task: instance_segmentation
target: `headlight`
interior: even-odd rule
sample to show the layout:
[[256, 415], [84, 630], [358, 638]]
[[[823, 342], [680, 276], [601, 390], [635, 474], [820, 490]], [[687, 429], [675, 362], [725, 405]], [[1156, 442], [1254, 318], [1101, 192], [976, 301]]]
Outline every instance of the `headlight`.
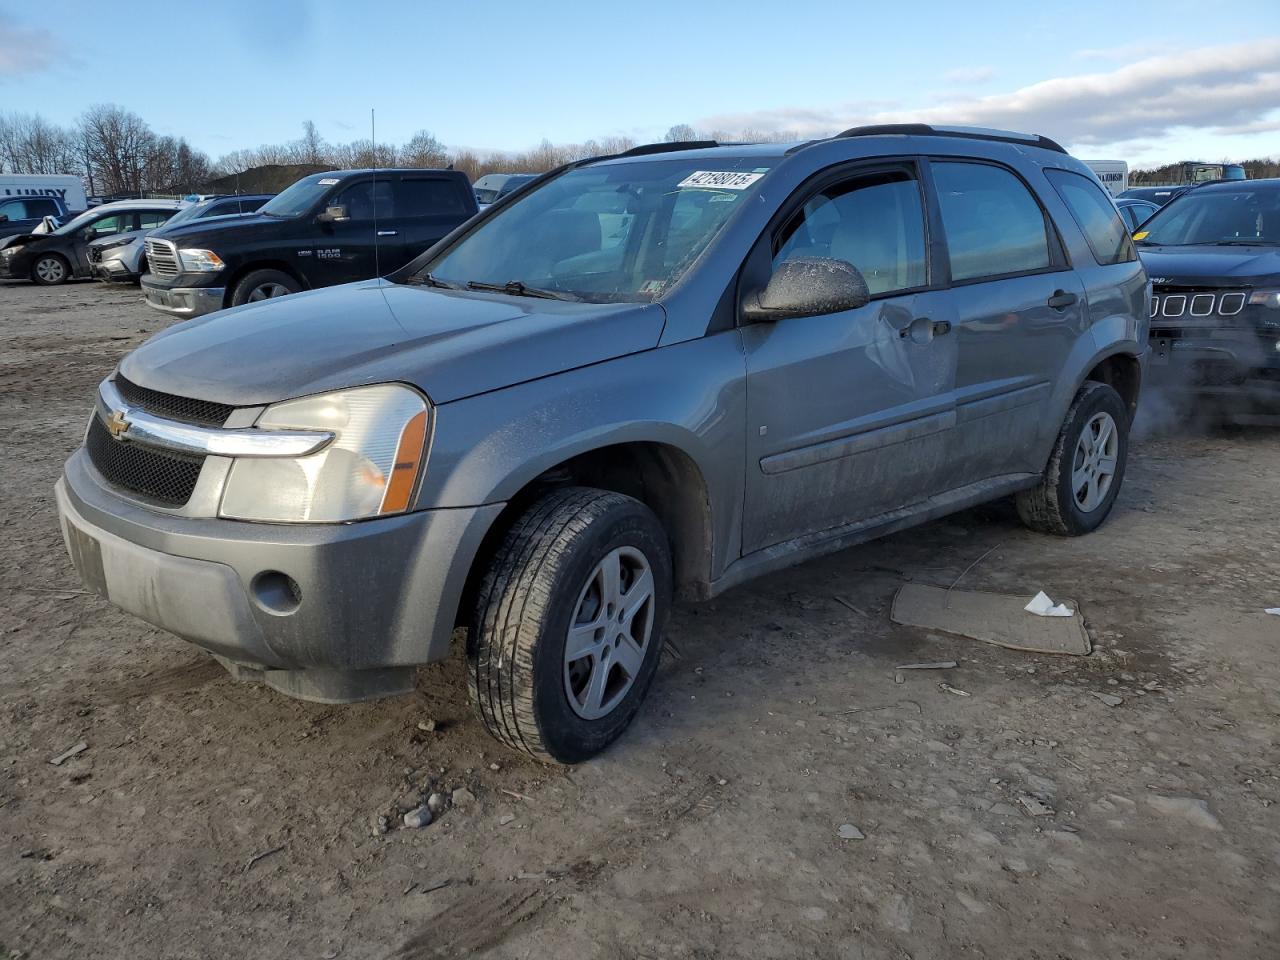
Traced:
[[430, 424], [430, 405], [416, 390], [399, 384], [382, 384], [287, 401], [268, 406], [255, 425], [264, 429], [287, 428], [331, 431], [336, 438], [320, 451], [301, 458], [243, 458], [235, 460], [228, 475], [219, 515], [236, 519], [279, 522], [341, 522], [406, 511], [425, 463]]
[[184, 272], [211, 272], [223, 269], [224, 263], [213, 251], [202, 249], [180, 249], [178, 253]]
[[1257, 290], [1252, 293], [1249, 298], [1248, 303], [1252, 305], [1262, 305], [1274, 309], [1280, 309], [1280, 290]]

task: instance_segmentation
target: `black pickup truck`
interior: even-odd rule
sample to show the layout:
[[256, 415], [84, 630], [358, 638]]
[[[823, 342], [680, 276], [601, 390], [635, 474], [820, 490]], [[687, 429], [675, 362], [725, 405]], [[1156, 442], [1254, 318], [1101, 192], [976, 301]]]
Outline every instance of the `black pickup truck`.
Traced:
[[148, 272], [140, 281], [148, 305], [178, 316], [193, 316], [304, 290], [371, 278], [399, 269], [477, 212], [477, 203], [468, 178], [460, 171], [420, 169], [363, 169], [317, 174], [301, 179], [260, 208], [256, 214], [224, 221], [194, 222], [156, 231], [146, 238]]

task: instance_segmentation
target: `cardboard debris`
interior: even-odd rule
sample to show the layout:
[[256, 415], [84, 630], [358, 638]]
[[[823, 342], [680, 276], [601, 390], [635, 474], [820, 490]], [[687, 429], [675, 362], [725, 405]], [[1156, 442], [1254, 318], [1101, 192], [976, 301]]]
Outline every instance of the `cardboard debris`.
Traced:
[[909, 583], [900, 588], [893, 601], [890, 618], [896, 623], [959, 635], [1016, 650], [1087, 656], [1092, 648], [1076, 603], [1066, 601], [1076, 611], [1070, 615], [1042, 617], [1029, 615], [1025, 609], [1025, 597], [947, 589], [923, 584]]

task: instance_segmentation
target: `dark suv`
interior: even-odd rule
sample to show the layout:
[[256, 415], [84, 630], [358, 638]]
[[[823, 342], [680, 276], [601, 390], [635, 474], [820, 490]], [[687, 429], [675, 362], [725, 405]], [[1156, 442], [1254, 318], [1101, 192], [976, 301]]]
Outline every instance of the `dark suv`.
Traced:
[[1273, 416], [1280, 411], [1280, 179], [1221, 182], [1198, 187], [1170, 202], [1134, 235], [1154, 286], [1151, 304], [1151, 376], [1188, 401], [1214, 401], [1219, 411], [1232, 417]]
[[1114, 205], [1089, 169], [1044, 137], [890, 125], [797, 145], [662, 144], [571, 164], [508, 195], [391, 277], [247, 306], [163, 332], [125, 358], [100, 387], [84, 447], [70, 458], [56, 494], [69, 551], [86, 583], [126, 609], [212, 651], [238, 676], [259, 679], [293, 695], [334, 702], [413, 690], [416, 665], [448, 657], [456, 624], [466, 625], [469, 693], [482, 722], [503, 742], [541, 758], [573, 763], [598, 752], [626, 729], [654, 677], [672, 597], [711, 598], [754, 577], [994, 498], [1013, 495], [1027, 525], [1055, 535], [1084, 535], [1104, 522], [1120, 490], [1146, 343], [1148, 281]]
[[306, 176], [263, 205], [254, 215], [227, 220], [187, 223], [152, 233], [146, 239], [146, 259], [150, 272], [141, 279], [147, 304], [174, 315], [191, 316], [305, 290], [374, 277], [398, 269], [478, 211], [476, 201], [465, 173], [447, 170], [388, 169], [343, 171]]

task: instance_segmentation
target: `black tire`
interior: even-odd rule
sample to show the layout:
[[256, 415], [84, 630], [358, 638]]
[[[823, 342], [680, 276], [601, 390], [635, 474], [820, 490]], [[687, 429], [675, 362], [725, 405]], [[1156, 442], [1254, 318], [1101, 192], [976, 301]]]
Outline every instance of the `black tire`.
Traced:
[[40, 254], [32, 265], [31, 274], [31, 280], [38, 285], [51, 286], [64, 284], [72, 278], [72, 269], [67, 259], [59, 253]]
[[[592, 488], [572, 487], [551, 491], [532, 503], [508, 531], [493, 556], [479, 586], [468, 633], [468, 684], [471, 702], [490, 733], [501, 742], [541, 760], [572, 764], [588, 759], [614, 742], [632, 721], [652, 681], [659, 661], [663, 630], [671, 599], [671, 560], [667, 535], [650, 509], [632, 497]], [[608, 713], [596, 719], [584, 719], [571, 703], [565, 652], [569, 629], [598, 566], [618, 547], [640, 552], [653, 575], [652, 621], [640, 664], [628, 688]], [[605, 655], [606, 677], [613, 668]]]
[[[288, 274], [275, 269], [259, 269], [247, 274], [237, 282], [232, 292], [231, 305], [236, 306], [258, 301], [253, 299], [255, 292], [265, 289], [282, 288], [288, 293], [273, 294], [272, 296], [280, 296], [300, 292], [301, 286], [297, 280]], [[270, 299], [270, 296], [258, 299]]]
[[[1125, 470], [1130, 422], [1129, 412], [1119, 394], [1110, 385], [1090, 381], [1083, 385], [1070, 406], [1039, 486], [1015, 495], [1018, 514], [1025, 525], [1036, 531], [1061, 536], [1079, 536], [1093, 531], [1105, 521], [1121, 489]], [[1072, 487], [1073, 462], [1082, 433], [1098, 414], [1108, 414], [1114, 422], [1117, 442], [1115, 471], [1105, 495], [1095, 507], [1087, 512], [1081, 509]]]

